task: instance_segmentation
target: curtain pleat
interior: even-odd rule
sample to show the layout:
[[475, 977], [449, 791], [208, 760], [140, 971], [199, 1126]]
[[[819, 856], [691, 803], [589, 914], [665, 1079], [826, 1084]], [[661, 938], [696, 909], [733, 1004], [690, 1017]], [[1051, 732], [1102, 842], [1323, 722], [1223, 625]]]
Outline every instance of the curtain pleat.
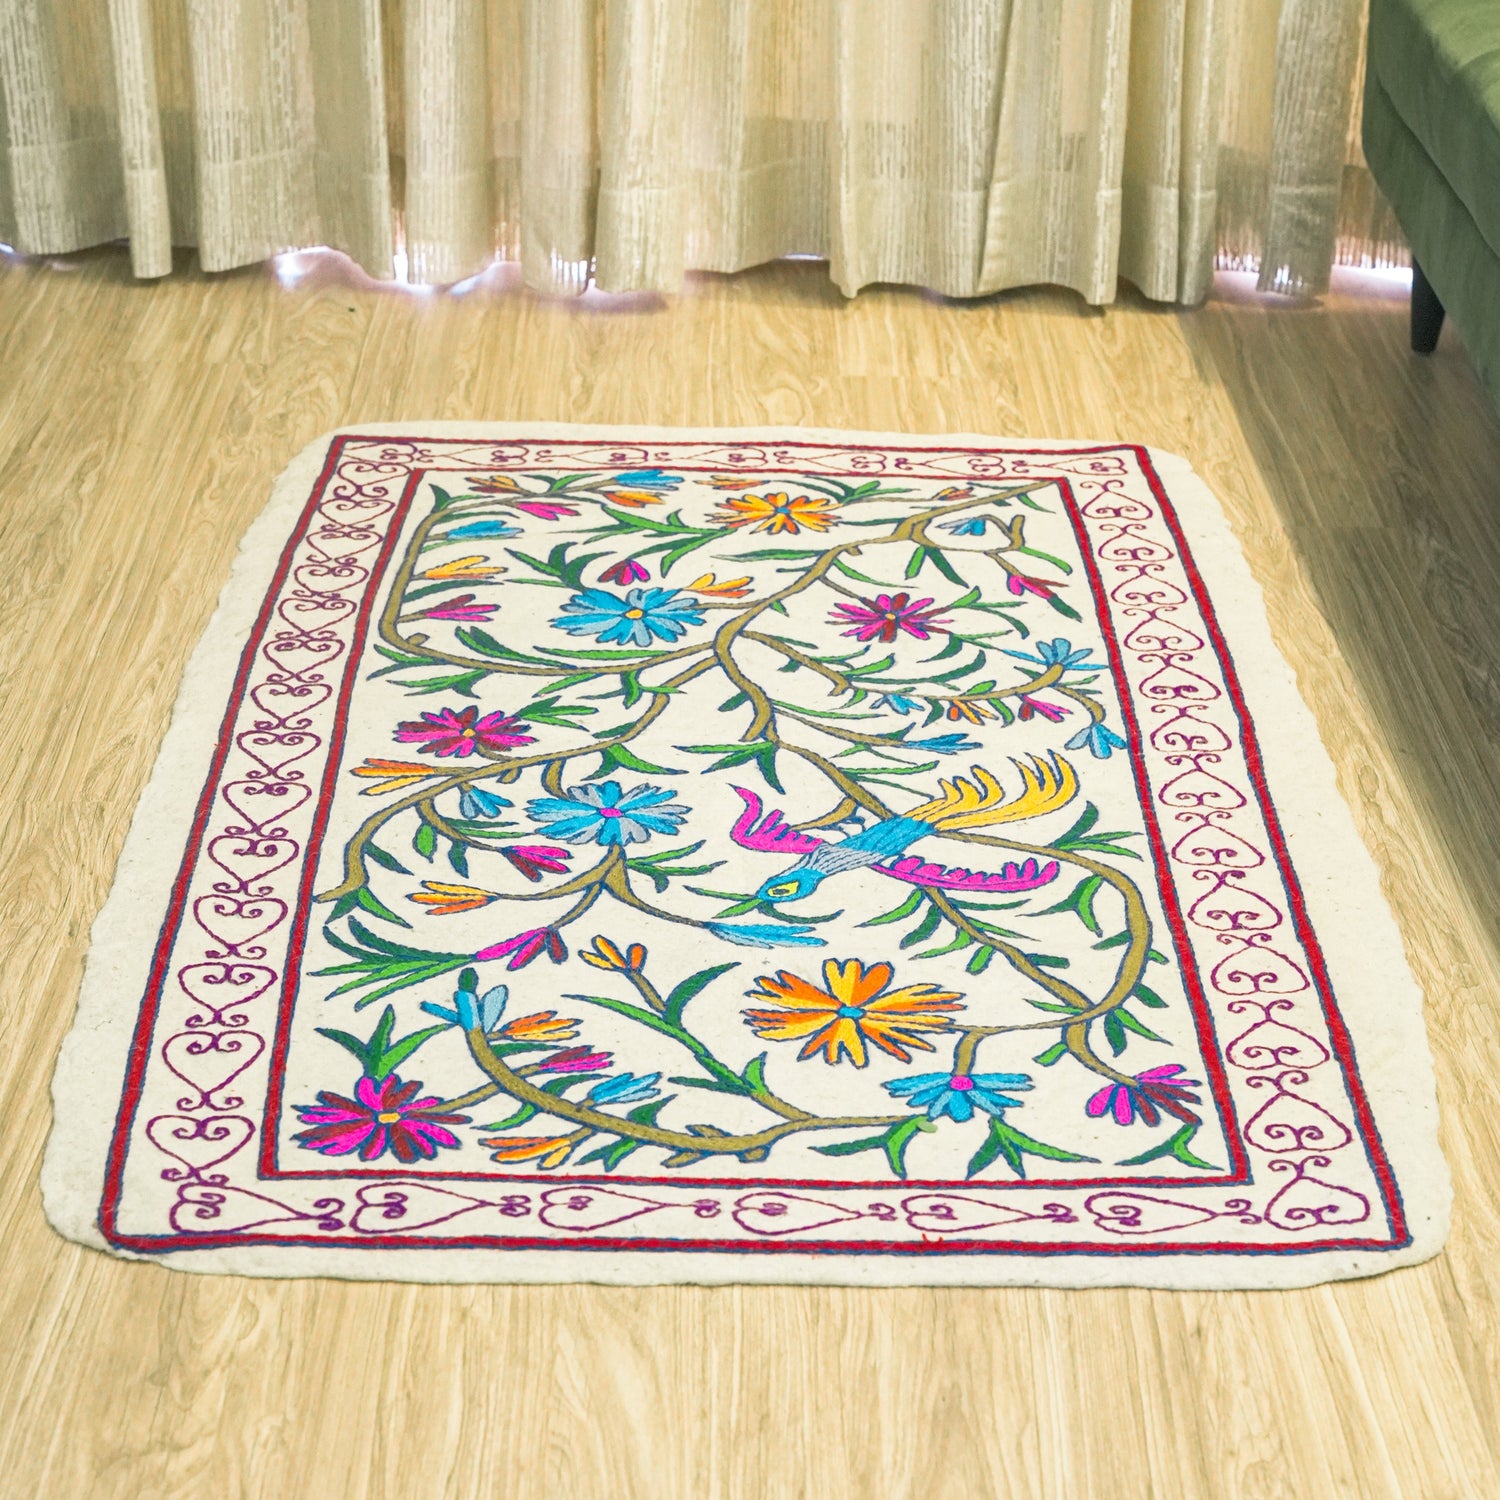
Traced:
[[527, 285], [546, 292], [674, 290], [689, 270], [732, 271], [790, 253], [827, 257], [834, 282], [849, 295], [874, 282], [917, 284], [959, 298], [1037, 282], [1071, 287], [1093, 304], [1110, 302], [1122, 275], [1150, 298], [1191, 304], [1206, 295], [1215, 265], [1257, 267], [1263, 286], [1298, 294], [1323, 290], [1334, 261], [1385, 263], [1405, 256], [1395, 225], [1358, 154], [1358, 87], [1365, 0], [0, 0], [0, 239], [27, 253], [58, 253], [125, 236], [138, 277], [168, 274], [174, 245], [196, 245], [203, 268], [218, 271], [310, 244], [337, 246], [373, 275], [442, 284], [466, 279], [499, 256], [519, 258]]

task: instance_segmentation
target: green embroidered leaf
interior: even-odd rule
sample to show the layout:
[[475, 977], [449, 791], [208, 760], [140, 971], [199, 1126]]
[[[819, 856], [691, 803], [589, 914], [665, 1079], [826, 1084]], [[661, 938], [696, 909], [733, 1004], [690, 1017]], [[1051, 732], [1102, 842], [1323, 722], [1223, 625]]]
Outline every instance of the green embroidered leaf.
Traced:
[[618, 770], [624, 770], [641, 774], [664, 775], [679, 775], [686, 774], [681, 770], [662, 766], [637, 755], [624, 744], [605, 746], [600, 752], [601, 760], [599, 768], [584, 779], [600, 779]]
[[1067, 1054], [1067, 1043], [1059, 1041], [1045, 1049], [1043, 1053], [1037, 1055], [1033, 1060], [1038, 1064], [1049, 1067], [1053, 1065]]
[[367, 842], [365, 846], [365, 853], [377, 864], [383, 868], [397, 873], [410, 874], [410, 871], [391, 855], [371, 842]]
[[376, 1082], [382, 1082], [428, 1039], [447, 1029], [446, 1024], [439, 1024], [408, 1035], [395, 1042], [391, 1041], [396, 1019], [394, 1008], [387, 1005], [369, 1038], [363, 1041], [347, 1032], [336, 1028], [315, 1028], [318, 1032], [346, 1049], [358, 1060], [365, 1075]]
[[921, 891], [913, 890], [898, 906], [880, 916], [866, 920], [858, 925], [864, 927], [887, 924], [901, 920], [914, 914], [926, 899]]
[[1096, 1159], [1042, 1142], [1009, 1125], [1001, 1115], [990, 1118], [990, 1126], [987, 1138], [969, 1161], [966, 1176], [971, 1178], [1002, 1157], [1019, 1178], [1026, 1178], [1024, 1158], [1029, 1155], [1060, 1162], [1092, 1162]]
[[446, 1030], [447, 1026], [441, 1023], [410, 1034], [399, 1040], [383, 1051], [370, 1077], [379, 1082], [399, 1067], [401, 1063], [430, 1038]]
[[[1130, 940], [1130, 932], [1126, 930], [1093, 945], [1096, 952], [1126, 945]], [[1166, 964], [1170, 961], [1162, 954], [1153, 948], [1148, 950], [1147, 956], [1148, 961], [1159, 964]]]
[[474, 688], [487, 674], [483, 669], [476, 669], [471, 671], [450, 673], [414, 681], [397, 681], [397, 685], [407, 690], [410, 696], [452, 691], [468, 697], [476, 697]]
[[736, 561], [779, 560], [802, 560], [821, 556], [821, 550], [816, 548], [805, 549], [785, 548], [764, 548], [736, 554]]
[[546, 697], [527, 704], [515, 711], [513, 716], [518, 719], [530, 723], [575, 729], [579, 727], [571, 722], [572, 717], [594, 715], [599, 711], [590, 705], [561, 703], [554, 697]]
[[1166, 1040], [1154, 1032], [1126, 1009], [1123, 1005], [1112, 1014], [1119, 1016], [1122, 1024], [1127, 1030], [1146, 1039], [1162, 1043]]
[[929, 939], [936, 933], [942, 919], [938, 911], [934, 908], [928, 911], [922, 922], [902, 939], [899, 945], [901, 949], [906, 949]]
[[888, 1130], [883, 1141], [886, 1158], [894, 1174], [901, 1179], [906, 1177], [905, 1154], [910, 1141], [921, 1130], [931, 1131], [933, 1127], [922, 1116], [918, 1115]]
[[1071, 912], [1097, 937], [1103, 932], [1094, 912], [1094, 900], [1103, 885], [1103, 878], [1092, 874], [1079, 883], [1067, 897], [1055, 904], [1036, 913], [1042, 915]]
[[1093, 803], [1088, 802], [1083, 812], [1071, 827], [1055, 843], [1055, 847], [1065, 849], [1071, 848], [1074, 840], [1086, 836], [1099, 820], [1099, 810]]
[[735, 1087], [721, 1081], [712, 1081], [698, 1080], [676, 1076], [671, 1076], [668, 1081], [675, 1084], [707, 1091], [739, 1095], [743, 1095], [746, 1091], [740, 1087]]
[[876, 1135], [824, 1146], [814, 1146], [813, 1151], [830, 1156], [844, 1156], [875, 1149], [883, 1151], [894, 1175], [901, 1178], [906, 1176], [904, 1157], [911, 1140], [919, 1131], [931, 1131], [934, 1127], [923, 1117], [918, 1115], [894, 1125]]
[[508, 660], [533, 664], [542, 664], [538, 658], [532, 657], [506, 646], [485, 630], [477, 626], [459, 627], [456, 632], [457, 639], [468, 649], [478, 654]]
[[927, 557], [941, 574], [950, 582], [961, 587], [967, 587], [967, 581], [957, 573], [941, 551], [934, 549], [927, 549]]
[[763, 778], [776, 792], [784, 792], [784, 788], [777, 775], [775, 761], [777, 746], [772, 741], [763, 740], [751, 742], [736, 742], [728, 744], [685, 745], [675, 747], [688, 753], [717, 755], [721, 757], [706, 768], [710, 772], [734, 767], [754, 762]]
[[520, 1103], [514, 1113], [499, 1121], [477, 1127], [489, 1131], [504, 1131], [528, 1122], [538, 1114], [537, 1108], [529, 1103]]
[[413, 838], [413, 847], [418, 854], [429, 861], [433, 859], [437, 844], [437, 834], [431, 825], [424, 821], [419, 826]]
[[392, 911], [374, 895], [367, 885], [359, 889], [356, 900], [359, 907], [372, 915], [404, 928], [410, 928], [411, 924]]
[[740, 965], [736, 960], [699, 970], [681, 981], [672, 989], [666, 998], [663, 1014], [665, 1021], [674, 1026], [680, 1025], [682, 1014], [687, 1004], [717, 978]]
[[953, 940], [941, 947], [914, 954], [913, 958], [920, 959], [933, 958], [947, 955], [958, 951], [970, 945], [975, 939], [967, 932], [959, 931]]
[[1047, 552], [1028, 545], [1017, 549], [1021, 554], [1044, 561], [1052, 565], [1065, 575], [1071, 575], [1073, 570], [1070, 564], [1062, 559]]
[[1118, 1009], [1107, 1013], [1103, 1020], [1103, 1030], [1114, 1056], [1120, 1056], [1128, 1042]]
[[951, 658], [959, 654], [966, 643], [966, 638], [956, 634], [951, 634], [945, 646], [938, 653], [923, 659], [924, 663], [931, 663]]
[[1166, 1141], [1136, 1156], [1122, 1161], [1119, 1165], [1141, 1165], [1166, 1156], [1170, 1156], [1188, 1166], [1209, 1171], [1217, 1171], [1221, 1169], [1196, 1155], [1189, 1147], [1200, 1126], [1200, 1121], [1186, 1122]]
[[1039, 967], [1062, 968], [1070, 968], [1070, 960], [1063, 956], [1035, 953], [1027, 953], [1022, 955], [1033, 964]]

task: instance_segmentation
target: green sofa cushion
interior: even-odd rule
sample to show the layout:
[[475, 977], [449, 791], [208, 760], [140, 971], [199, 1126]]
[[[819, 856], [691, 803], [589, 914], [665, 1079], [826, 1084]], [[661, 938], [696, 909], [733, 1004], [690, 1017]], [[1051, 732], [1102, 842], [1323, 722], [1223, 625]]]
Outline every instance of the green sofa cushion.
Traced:
[[1371, 6], [1368, 66], [1396, 111], [1452, 188], [1492, 251], [1500, 256], [1500, 0], [1378, 0]]

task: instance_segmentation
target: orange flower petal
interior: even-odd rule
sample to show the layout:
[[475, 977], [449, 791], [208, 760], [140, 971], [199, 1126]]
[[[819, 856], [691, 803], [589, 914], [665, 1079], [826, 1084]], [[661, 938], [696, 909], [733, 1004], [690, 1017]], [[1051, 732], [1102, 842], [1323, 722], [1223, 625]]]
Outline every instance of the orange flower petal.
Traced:
[[765, 1039], [782, 1041], [799, 1040], [827, 1026], [833, 1018], [833, 1011], [825, 1010], [803, 1014], [771, 1010], [750, 1010], [743, 1013], [757, 1034]]

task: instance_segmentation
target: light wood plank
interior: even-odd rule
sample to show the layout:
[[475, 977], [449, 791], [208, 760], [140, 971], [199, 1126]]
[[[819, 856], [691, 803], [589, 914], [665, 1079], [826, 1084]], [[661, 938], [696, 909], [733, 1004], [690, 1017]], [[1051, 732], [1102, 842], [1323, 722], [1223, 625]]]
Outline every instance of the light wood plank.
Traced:
[[[696, 279], [683, 298], [532, 299], [502, 270], [460, 298], [378, 289], [330, 257], [290, 289], [264, 269], [135, 285], [118, 250], [73, 257], [71, 271], [0, 261], [0, 530], [11, 565], [0, 611], [11, 649], [0, 684], [8, 877], [0, 894], [0, 1110], [7, 1146], [0, 1189], [0, 1491], [73, 1497], [547, 1495], [859, 1500], [874, 1496], [1479, 1497], [1500, 1491], [1500, 1232], [1493, 1080], [1500, 1069], [1500, 807], [1495, 746], [1500, 725], [1500, 428], [1449, 334], [1428, 362], [1404, 350], [1405, 302], [1391, 290], [1341, 290], [1310, 309], [1276, 307], [1226, 280], [1205, 310], [1175, 314], [1129, 297], [1103, 314], [1049, 290], [958, 304], [891, 288], [843, 302], [816, 265]], [[113, 1260], [62, 1242], [43, 1223], [37, 1187], [52, 1062], [72, 1009], [88, 935], [190, 653], [244, 531], [286, 459], [323, 430], [351, 422], [439, 417], [713, 425], [770, 423], [1147, 441], [1186, 455], [1218, 492], [1266, 590], [1274, 630], [1314, 708], [1426, 989], [1457, 1202], [1451, 1248], [1429, 1265], [1362, 1282], [1274, 1295], [1008, 1291], [435, 1287], [201, 1278]]]

